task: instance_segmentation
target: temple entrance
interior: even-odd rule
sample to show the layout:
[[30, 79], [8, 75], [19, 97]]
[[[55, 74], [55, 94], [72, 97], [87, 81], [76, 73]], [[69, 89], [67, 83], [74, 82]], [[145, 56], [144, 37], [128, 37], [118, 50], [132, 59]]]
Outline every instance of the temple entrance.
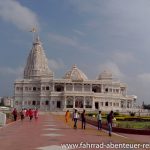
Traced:
[[61, 101], [57, 101], [57, 108], [61, 108]]
[[83, 100], [81, 99], [82, 100], [78, 99], [75, 101], [75, 108], [83, 108]]
[[97, 102], [95, 102], [95, 109], [99, 109], [99, 103]]

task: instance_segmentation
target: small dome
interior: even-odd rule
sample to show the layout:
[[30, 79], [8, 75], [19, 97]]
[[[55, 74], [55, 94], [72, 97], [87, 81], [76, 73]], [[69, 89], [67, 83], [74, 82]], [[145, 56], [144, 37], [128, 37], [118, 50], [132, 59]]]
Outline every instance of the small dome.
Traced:
[[98, 80], [111, 80], [112, 78], [112, 73], [110, 71], [106, 70], [105, 70], [99, 75]]
[[73, 65], [72, 69], [70, 70], [72, 71], [67, 72], [65, 75], [64, 79], [70, 79], [76, 81], [83, 81], [88, 80], [87, 76], [79, 69], [78, 69], [76, 65]]

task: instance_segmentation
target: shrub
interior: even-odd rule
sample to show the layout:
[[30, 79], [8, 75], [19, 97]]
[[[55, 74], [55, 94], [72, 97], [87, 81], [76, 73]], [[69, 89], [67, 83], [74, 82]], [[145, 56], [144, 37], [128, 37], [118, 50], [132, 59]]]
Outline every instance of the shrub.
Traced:
[[116, 120], [124, 121], [125, 119], [125, 117], [116, 117]]
[[119, 112], [114, 112], [114, 115], [115, 117], [120, 115]]
[[134, 112], [129, 112], [130, 116], [135, 116], [136, 113]]
[[95, 113], [88, 113], [87, 116], [93, 117], [93, 115], [97, 116], [97, 114]]

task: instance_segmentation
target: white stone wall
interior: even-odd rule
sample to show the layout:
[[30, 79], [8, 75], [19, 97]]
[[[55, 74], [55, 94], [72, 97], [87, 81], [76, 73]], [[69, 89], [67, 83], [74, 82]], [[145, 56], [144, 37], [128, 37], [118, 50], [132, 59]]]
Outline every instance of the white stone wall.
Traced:
[[0, 126], [2, 126], [6, 125], [6, 114], [5, 114], [1, 112], [0, 113]]

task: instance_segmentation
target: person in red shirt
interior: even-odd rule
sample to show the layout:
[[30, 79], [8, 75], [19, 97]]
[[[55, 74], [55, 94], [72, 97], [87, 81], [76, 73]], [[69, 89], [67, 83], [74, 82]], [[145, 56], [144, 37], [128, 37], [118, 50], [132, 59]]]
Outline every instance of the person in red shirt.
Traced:
[[33, 116], [33, 110], [31, 109], [30, 108], [28, 113], [30, 120], [32, 120]]

